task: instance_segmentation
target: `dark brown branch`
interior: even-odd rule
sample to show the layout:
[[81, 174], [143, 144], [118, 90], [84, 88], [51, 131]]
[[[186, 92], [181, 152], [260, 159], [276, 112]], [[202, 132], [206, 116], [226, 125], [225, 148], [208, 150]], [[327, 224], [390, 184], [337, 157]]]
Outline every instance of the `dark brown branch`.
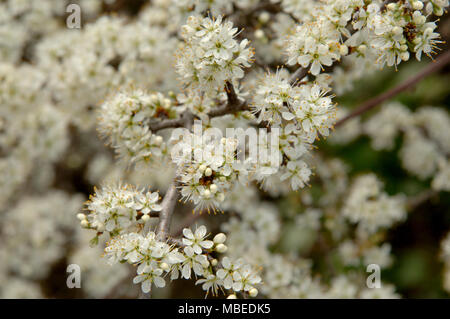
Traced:
[[340, 120], [336, 123], [335, 127], [338, 127], [350, 119], [360, 115], [364, 113], [377, 106], [383, 102], [390, 99], [398, 94], [403, 91], [412, 87], [419, 82], [424, 78], [429, 75], [440, 70], [445, 66], [450, 63], [450, 51], [446, 51], [446, 52], [440, 55], [437, 59], [430, 63], [422, 70], [414, 76], [408, 79], [399, 85], [369, 100], [364, 103], [358, 107], [352, 112]]

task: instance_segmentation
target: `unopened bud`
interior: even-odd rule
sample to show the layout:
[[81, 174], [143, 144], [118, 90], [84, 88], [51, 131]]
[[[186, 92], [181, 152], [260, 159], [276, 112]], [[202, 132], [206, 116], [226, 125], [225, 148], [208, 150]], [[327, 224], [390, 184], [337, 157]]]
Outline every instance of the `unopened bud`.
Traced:
[[264, 38], [265, 35], [263, 30], [259, 29], [257, 30], [256, 30], [254, 34], [255, 36], [255, 38], [260, 39]]
[[259, 21], [264, 24], [268, 22], [270, 18], [270, 14], [267, 12], [266, 11], [262, 12], [259, 16]]
[[250, 288], [249, 295], [252, 297], [256, 297], [258, 294], [258, 290], [256, 288], [252, 288], [251, 290]]
[[393, 11], [396, 9], [396, 4], [394, 3], [390, 3], [386, 6], [388, 10]]
[[80, 221], [84, 221], [82, 220], [86, 219], [86, 215], [82, 213], [78, 213], [80, 214], [77, 214], [77, 217]]
[[225, 253], [227, 250], [228, 249], [226, 245], [222, 244], [218, 244], [216, 247], [216, 251], [220, 253]]
[[155, 145], [160, 146], [162, 144], [163, 140], [162, 136], [156, 136], [154, 141]]
[[216, 235], [215, 236], [213, 239], [214, 243], [217, 244], [223, 244], [226, 240], [226, 235], [224, 233], [220, 233]]
[[349, 51], [347, 46], [345, 45], [341, 45], [339, 49], [340, 53], [340, 54], [344, 56], [348, 54]]
[[208, 167], [208, 169], [207, 167], [204, 173], [204, 175], [208, 177], [212, 175], [212, 169]]
[[412, 3], [412, 6], [414, 10], [421, 10], [423, 7], [423, 3], [420, 1], [416, 1]]
[[146, 221], [150, 220], [150, 216], [146, 214], [144, 215], [143, 215], [141, 219], [145, 222], [148, 222]]
[[403, 52], [400, 54], [400, 58], [404, 61], [408, 61], [409, 59], [409, 52], [405, 51], [407, 52]]
[[367, 46], [363, 44], [358, 46], [358, 51], [363, 54], [367, 51]]
[[166, 271], [170, 268], [168, 264], [164, 262], [160, 264], [159, 267], [160, 268], [165, 271]]
[[395, 35], [399, 35], [403, 33], [403, 28], [399, 27], [400, 26], [395, 26], [392, 30], [392, 31]]

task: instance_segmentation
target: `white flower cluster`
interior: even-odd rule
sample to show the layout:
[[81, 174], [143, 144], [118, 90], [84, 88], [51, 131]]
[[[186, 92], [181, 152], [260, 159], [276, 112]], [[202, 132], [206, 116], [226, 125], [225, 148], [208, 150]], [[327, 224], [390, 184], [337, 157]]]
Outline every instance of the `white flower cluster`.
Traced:
[[177, 174], [179, 178], [182, 198], [186, 201], [189, 200], [193, 202], [200, 211], [204, 209], [210, 210], [220, 206], [229, 190], [238, 179], [242, 168], [236, 165], [236, 160], [237, 141], [231, 138], [213, 139], [208, 142], [206, 137], [192, 133], [182, 134], [182, 141], [172, 140], [175, 145], [172, 149], [172, 160], [177, 166]]
[[[258, 122], [265, 122], [271, 126], [277, 127], [281, 126], [285, 127], [294, 126], [292, 129], [299, 135], [303, 136], [305, 140], [311, 143], [317, 138], [319, 133], [324, 136], [328, 136], [334, 122], [335, 114], [335, 108], [331, 101], [331, 97], [327, 96], [328, 90], [315, 83], [306, 85], [292, 85], [283, 77], [281, 72], [277, 72], [275, 75], [271, 74], [266, 75], [262, 80], [256, 91], [256, 94], [253, 100], [253, 108], [258, 117]], [[286, 120], [285, 124], [282, 120]]]
[[174, 105], [172, 100], [159, 93], [148, 94], [141, 90], [134, 90], [128, 93], [122, 92], [117, 94], [102, 104], [100, 112], [99, 129], [101, 133], [108, 137], [112, 145], [120, 156], [132, 163], [160, 161], [166, 151], [166, 146], [162, 136], [153, 134], [149, 127], [151, 120], [158, 119], [166, 119], [178, 117], [179, 110]]
[[205, 226], [200, 226], [193, 232], [188, 228], [183, 229], [182, 247], [178, 248], [165, 242], [159, 241], [153, 231], [144, 236], [137, 233], [129, 233], [113, 238], [105, 249], [106, 256], [111, 264], [124, 261], [137, 266], [137, 275], [134, 279], [133, 283], [141, 283], [143, 292], [148, 294], [153, 283], [157, 288], [166, 286], [165, 276], [170, 274], [170, 280], [175, 280], [179, 278], [181, 272], [181, 278], [190, 279], [193, 271], [194, 277], [200, 277], [195, 284], [202, 284], [202, 288], [209, 294], [210, 289], [215, 296], [219, 289], [231, 289], [235, 292], [247, 293], [254, 298], [259, 293], [255, 286], [260, 283], [261, 279], [250, 265], [244, 264], [241, 260], [233, 261], [225, 256], [219, 264], [218, 260], [211, 257], [212, 252], [223, 253], [228, 249], [224, 244], [226, 237], [223, 233], [217, 234], [212, 241], [207, 239], [207, 231]]
[[358, 225], [358, 229], [359, 233], [371, 234], [382, 228], [387, 228], [397, 222], [404, 220], [406, 216], [405, 204], [404, 197], [400, 195], [394, 196], [390, 196], [382, 191], [382, 184], [374, 174], [368, 174], [356, 178], [351, 187], [349, 195], [342, 210], [343, 215], [351, 222]]
[[186, 24], [182, 29], [182, 36], [185, 41], [185, 45], [178, 54], [176, 67], [182, 81], [190, 90], [198, 91], [213, 96], [219, 92], [223, 91], [226, 82], [235, 83], [244, 76], [244, 72], [243, 68], [249, 67], [253, 53], [252, 49], [248, 45], [248, 40], [243, 40], [239, 43], [235, 38], [239, 29], [233, 27], [232, 23], [228, 21], [223, 22], [221, 15], [215, 19], [190, 16]]
[[129, 185], [119, 186], [108, 186], [104, 187], [100, 190], [96, 190], [95, 194], [91, 196], [89, 201], [86, 204], [86, 210], [90, 211], [87, 216], [84, 214], [78, 214], [82, 227], [98, 231], [93, 243], [98, 242], [98, 236], [106, 231], [112, 237], [125, 232], [131, 230], [139, 224], [146, 223], [150, 218], [150, 212], [158, 212], [163, 208], [158, 204], [159, 198], [159, 193], [147, 191], [139, 190]]
[[410, 52], [414, 52], [419, 61], [423, 53], [431, 55], [439, 42], [439, 34], [435, 32], [436, 26], [435, 22], [426, 22], [431, 7], [436, 14], [442, 14], [444, 8], [448, 5], [448, 1], [439, 1], [439, 5], [431, 1], [425, 7], [423, 0], [388, 3], [385, 7], [381, 1], [343, 0], [328, 0], [317, 4], [313, 13], [313, 19], [297, 26], [295, 33], [289, 37], [287, 49], [288, 59], [288, 64], [298, 64], [305, 68], [309, 67], [312, 74], [317, 75], [324, 70], [324, 66], [330, 66], [344, 56], [355, 55], [364, 59], [375, 59], [379, 67], [397, 65], [403, 61], [409, 60]]

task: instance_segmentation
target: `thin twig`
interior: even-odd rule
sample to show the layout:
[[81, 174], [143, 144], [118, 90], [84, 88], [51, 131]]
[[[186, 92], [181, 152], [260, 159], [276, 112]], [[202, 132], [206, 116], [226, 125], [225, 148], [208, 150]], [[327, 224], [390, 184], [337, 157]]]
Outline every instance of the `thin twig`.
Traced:
[[158, 240], [164, 241], [167, 237], [169, 233], [170, 226], [171, 220], [173, 213], [178, 197], [178, 191], [176, 187], [176, 181], [173, 181], [169, 187], [163, 200], [161, 204], [162, 208], [160, 215], [159, 222], [156, 231]]
[[335, 125], [336, 128], [341, 125], [350, 119], [360, 115], [366, 112], [403, 91], [413, 86], [419, 82], [424, 78], [429, 75], [441, 69], [445, 66], [450, 63], [450, 51], [447, 51], [439, 56], [437, 59], [430, 63], [422, 70], [414, 76], [408, 79], [399, 85], [369, 100], [364, 103], [358, 107], [352, 112], [343, 118], [338, 121]]

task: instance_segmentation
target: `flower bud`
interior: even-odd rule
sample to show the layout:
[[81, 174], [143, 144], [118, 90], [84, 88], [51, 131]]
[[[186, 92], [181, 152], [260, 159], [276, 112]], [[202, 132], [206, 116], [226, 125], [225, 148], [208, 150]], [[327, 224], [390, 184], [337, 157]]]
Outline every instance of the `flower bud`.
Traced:
[[203, 164], [199, 166], [199, 171], [202, 173], [205, 171], [207, 167]]
[[212, 194], [213, 192], [213, 194], [217, 192], [218, 189], [217, 186], [218, 185], [212, 184], [210, 186], [210, 190]]
[[211, 194], [212, 193], [208, 190], [206, 190], [203, 192], [203, 196], [206, 198], [210, 198]]
[[265, 11], [261, 13], [258, 18], [259, 18], [259, 21], [263, 24], [267, 23], [268, 22], [270, 18], [270, 14], [267, 12]]
[[167, 263], [164, 262], [160, 264], [159, 267], [160, 268], [165, 271], [169, 270], [170, 267], [169, 266]]
[[234, 294], [232, 294], [228, 296], [227, 299], [237, 299], [237, 296]]
[[82, 220], [80, 224], [82, 226], [80, 227], [86, 228], [90, 225], [89, 224], [87, 220], [85, 219], [83, 220]]
[[77, 214], [77, 217], [80, 221], [84, 221], [82, 220], [86, 219], [86, 215], [82, 213], [78, 213], [80, 214]]
[[143, 215], [141, 219], [145, 222], [148, 222], [146, 221], [150, 220], [150, 216], [146, 214], [144, 215]]
[[249, 295], [252, 297], [256, 297], [258, 294], [258, 290], [256, 288], [252, 288], [251, 290], [250, 288]]
[[160, 146], [162, 144], [163, 140], [162, 136], [156, 136], [154, 141], [155, 145]]
[[211, 262], [211, 264], [213, 267], [217, 265], [218, 264], [218, 260], [217, 259], [213, 259], [209, 262]]
[[416, 1], [412, 3], [412, 6], [414, 10], [421, 10], [423, 7], [423, 3], [420, 1]]
[[389, 3], [386, 7], [388, 10], [393, 11], [395, 10], [397, 6], [396, 3]]
[[395, 26], [392, 30], [392, 32], [396, 35], [401, 35], [403, 32], [403, 28], [399, 27], [400, 26]]
[[212, 175], [212, 169], [208, 167], [208, 169], [207, 167], [204, 173], [204, 175], [208, 177]]
[[363, 54], [366, 53], [367, 50], [367, 46], [363, 44], [358, 46], [358, 51]]
[[216, 251], [219, 253], [225, 253], [227, 250], [228, 249], [226, 245], [222, 244], [218, 244], [216, 247]]
[[348, 54], [349, 51], [347, 46], [345, 45], [341, 45], [339, 49], [340, 54], [344, 56]]
[[220, 233], [216, 235], [215, 236], [213, 240], [215, 244], [223, 244], [226, 240], [226, 235], [224, 233]]
[[400, 58], [404, 61], [408, 61], [409, 59], [409, 52], [405, 51], [404, 53], [403, 51], [400, 55]]
[[265, 35], [263, 30], [259, 29], [257, 30], [256, 30], [254, 34], [255, 36], [255, 38], [260, 39], [264, 38]]

